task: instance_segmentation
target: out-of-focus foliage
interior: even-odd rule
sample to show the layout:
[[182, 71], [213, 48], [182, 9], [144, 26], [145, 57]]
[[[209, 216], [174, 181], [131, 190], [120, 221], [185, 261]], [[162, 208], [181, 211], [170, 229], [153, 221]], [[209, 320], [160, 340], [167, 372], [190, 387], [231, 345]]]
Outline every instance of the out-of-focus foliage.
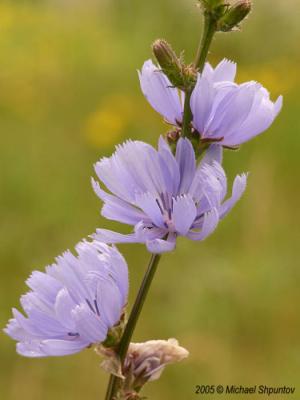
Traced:
[[[150, 43], [159, 36], [172, 42], [177, 53], [184, 49], [187, 61], [194, 54], [201, 28], [199, 14], [192, 0], [163, 0], [154, 2], [135, 0], [91, 0], [7, 1], [0, 2], [0, 187], [1, 299], [0, 318], [3, 327], [25, 289], [24, 281], [32, 269], [40, 269], [66, 248], [72, 249], [75, 243], [99, 227], [122, 228], [99, 217], [100, 203], [92, 191], [90, 183], [94, 163], [103, 155], [110, 155], [115, 144], [127, 138], [137, 138], [155, 143], [159, 135], [168, 129], [143, 98], [140, 91], [136, 71], [150, 55]], [[175, 337], [192, 353], [188, 360], [167, 370], [161, 380], [147, 387], [145, 394], [156, 400], [195, 399], [194, 388], [196, 384], [236, 384], [299, 385], [300, 360], [300, 302], [299, 227], [300, 77], [299, 73], [300, 7], [298, 0], [254, 0], [254, 10], [240, 33], [219, 35], [212, 46], [210, 61], [215, 63], [225, 56], [239, 63], [238, 81], [256, 79], [270, 89], [274, 97], [281, 93], [286, 97], [283, 112], [268, 132], [243, 146], [239, 152], [225, 152], [225, 166], [230, 177], [239, 172], [251, 171], [247, 192], [239, 204], [208, 240], [199, 244], [180, 239], [176, 253], [164, 256], [135, 335], [135, 340]], [[24, 359], [15, 354], [13, 342], [3, 334], [0, 343], [1, 358], [0, 397], [5, 400], [100, 399], [104, 394], [107, 377], [100, 369], [97, 357], [91, 350], [65, 358], [37, 360]], [[131, 302], [143, 273], [148, 255], [141, 246], [119, 246], [129, 261], [131, 276]]]

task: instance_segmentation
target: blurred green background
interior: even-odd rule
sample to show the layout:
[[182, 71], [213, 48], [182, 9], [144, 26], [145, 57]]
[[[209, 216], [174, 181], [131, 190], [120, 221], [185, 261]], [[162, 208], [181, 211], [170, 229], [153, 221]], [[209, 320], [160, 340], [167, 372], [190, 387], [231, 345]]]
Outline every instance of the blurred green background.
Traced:
[[[43, 269], [57, 255], [94, 231], [96, 227], [112, 227], [126, 231], [126, 227], [104, 220], [99, 213], [101, 205], [91, 189], [90, 180], [95, 162], [103, 155], [110, 155], [116, 143], [129, 138], [139, 138], [155, 144], [160, 133], [165, 132], [167, 127], [145, 101], [140, 91], [136, 71], [151, 54], [150, 43], [160, 36], [170, 41], [178, 52], [185, 48], [186, 60], [192, 60], [201, 30], [201, 19], [194, 0], [74, 0], [28, 1], [15, 0], [0, 2], [0, 160], [1, 264], [0, 317], [2, 328], [11, 314], [10, 308], [19, 304], [19, 297], [26, 289], [24, 282], [32, 269]], [[241, 171], [250, 171], [248, 190], [240, 202], [209, 239], [202, 243], [179, 240], [176, 252], [164, 256], [134, 337], [135, 341], [175, 337], [191, 352], [189, 359], [167, 369], [159, 381], [148, 385], [144, 392], [150, 399], [165, 400], [193, 399], [196, 384], [288, 385], [297, 386], [296, 395], [287, 398], [299, 398], [300, 387], [299, 234], [300, 75], [299, 71], [300, 5], [298, 0], [254, 0], [254, 11], [239, 33], [219, 35], [213, 45], [209, 59], [214, 64], [225, 57], [239, 62], [238, 81], [256, 79], [270, 90], [273, 97], [284, 94], [284, 110], [269, 131], [241, 148], [238, 152], [225, 152], [225, 166], [230, 178]], [[103, 399], [107, 377], [99, 367], [99, 360], [91, 349], [70, 357], [32, 360], [15, 355], [15, 342], [1, 333], [0, 348], [1, 355], [0, 400], [60, 400]], [[119, 247], [124, 253], [131, 268], [131, 305], [149, 256], [143, 246], [123, 246]]]

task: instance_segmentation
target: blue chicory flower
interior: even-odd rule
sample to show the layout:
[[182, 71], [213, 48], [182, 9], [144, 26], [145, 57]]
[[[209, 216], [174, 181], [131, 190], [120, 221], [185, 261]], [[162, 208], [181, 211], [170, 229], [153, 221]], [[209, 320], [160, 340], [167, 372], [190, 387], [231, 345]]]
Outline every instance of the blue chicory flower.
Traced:
[[223, 202], [227, 191], [227, 181], [225, 173], [220, 163], [222, 156], [222, 147], [215, 144], [211, 145], [199, 165], [196, 165], [195, 153], [191, 143], [188, 139], [181, 138], [178, 142], [175, 157], [162, 136], [159, 141], [158, 151], [151, 146], [141, 141], [128, 141], [118, 147], [115, 153], [109, 158], [104, 158], [95, 164], [95, 170], [99, 178], [111, 193], [102, 190], [98, 182], [93, 179], [93, 186], [96, 193], [103, 201], [102, 215], [106, 218], [134, 226], [134, 233], [126, 235], [104, 229], [98, 229], [94, 235], [94, 239], [108, 243], [129, 242], [145, 243], [150, 252], [159, 253], [174, 250], [177, 236], [185, 236], [193, 240], [203, 240], [214, 231], [218, 223], [230, 210], [239, 199], [246, 188], [246, 175], [237, 176], [234, 181], [232, 196], [227, 200]]
[[[266, 130], [272, 123], [282, 108], [282, 95], [273, 103], [270, 99], [269, 92], [257, 82], [251, 81], [239, 85], [234, 82], [236, 71], [236, 64], [225, 59], [214, 69], [207, 62], [202, 73], [198, 75], [196, 85], [191, 95], [190, 105], [193, 116], [192, 124], [194, 128], [200, 135], [201, 139], [216, 141], [224, 146], [235, 147], [251, 139]], [[184, 92], [174, 88], [168, 79], [158, 67], [154, 65], [152, 61], [147, 60], [139, 73], [141, 88], [150, 105], [165, 118], [167, 122], [181, 127], [184, 101]]]
[[56, 259], [56, 263], [47, 267], [45, 272], [34, 271], [26, 282], [31, 291], [21, 297], [21, 304], [28, 318], [17, 310], [13, 308], [13, 317], [4, 330], [8, 335], [17, 341], [17, 352], [23, 356], [32, 357], [59, 356], [75, 353], [95, 343], [103, 342], [107, 336], [108, 330], [118, 323], [127, 302], [128, 288], [128, 271], [126, 262], [118, 250], [100, 242], [89, 242], [83, 241], [76, 246], [78, 257], [68, 251]]

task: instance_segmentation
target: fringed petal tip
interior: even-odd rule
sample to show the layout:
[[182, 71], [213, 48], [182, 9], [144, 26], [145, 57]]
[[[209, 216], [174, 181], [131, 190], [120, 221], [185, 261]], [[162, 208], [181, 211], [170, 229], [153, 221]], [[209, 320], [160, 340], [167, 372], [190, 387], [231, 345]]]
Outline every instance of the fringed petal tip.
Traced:
[[99, 182], [97, 182], [92, 176], [91, 178], [91, 182], [94, 193], [103, 201], [105, 201], [104, 191], [100, 188]]
[[240, 199], [246, 188], [247, 184], [248, 176], [249, 176], [249, 172], [247, 172], [236, 176], [236, 177], [233, 184], [233, 195], [235, 195], [237, 199], [237, 201]]
[[274, 104], [274, 118], [281, 112], [283, 105], [283, 97], [281, 94], [277, 99]]
[[237, 70], [237, 64], [234, 62], [225, 58], [216, 66], [214, 73], [214, 80], [215, 82], [224, 81], [228, 81], [233, 82], [235, 78]]
[[220, 219], [223, 219], [231, 210], [234, 206], [240, 199], [242, 196], [246, 188], [247, 184], [247, 180], [249, 173], [242, 173], [241, 175], [237, 175], [234, 181], [232, 191], [232, 196], [223, 203], [221, 207], [220, 214]]

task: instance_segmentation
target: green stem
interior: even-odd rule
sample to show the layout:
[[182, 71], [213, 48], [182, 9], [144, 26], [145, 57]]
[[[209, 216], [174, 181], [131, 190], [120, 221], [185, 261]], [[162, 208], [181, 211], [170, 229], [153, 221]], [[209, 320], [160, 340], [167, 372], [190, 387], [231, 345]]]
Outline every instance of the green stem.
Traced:
[[204, 66], [213, 37], [216, 31], [215, 23], [209, 15], [205, 15], [204, 20], [204, 29], [201, 42], [200, 43], [198, 48], [196, 57], [194, 62], [194, 66], [201, 72], [203, 71]]
[[189, 137], [191, 133], [191, 129], [190, 124], [192, 120], [193, 117], [190, 106], [190, 100], [192, 92], [192, 89], [190, 89], [186, 91], [184, 105], [183, 117], [182, 124], [182, 129], [181, 134], [182, 132], [182, 137]]
[[[122, 337], [119, 345], [117, 350], [117, 354], [120, 359], [122, 365], [125, 359], [130, 342], [137, 322], [145, 301], [159, 262], [162, 255], [156, 254], [152, 254], [147, 270], [145, 274], [140, 288], [131, 312]], [[117, 392], [120, 381], [121, 380], [114, 375], [111, 375], [108, 386], [106, 395], [105, 400], [113, 400]]]
[[[198, 48], [196, 57], [194, 63], [194, 67], [200, 72], [204, 71], [203, 70], [210, 46], [214, 35], [216, 31], [215, 24], [210, 15], [205, 15], [204, 20], [204, 28], [201, 41]], [[193, 89], [193, 87], [186, 91], [184, 106], [182, 126], [182, 137], [191, 137], [191, 123], [193, 116], [190, 107], [190, 100]]]

